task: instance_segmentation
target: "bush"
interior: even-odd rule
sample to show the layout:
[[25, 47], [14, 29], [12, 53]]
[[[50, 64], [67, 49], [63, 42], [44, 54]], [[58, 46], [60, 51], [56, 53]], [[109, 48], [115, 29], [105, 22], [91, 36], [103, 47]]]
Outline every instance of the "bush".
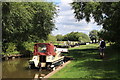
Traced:
[[11, 43], [5, 43], [4, 45], [4, 49], [2, 53], [0, 53], [4, 55], [15, 54], [19, 54], [19, 52], [17, 50], [16, 43], [9, 42]]
[[30, 56], [30, 53], [31, 55], [34, 49], [34, 42], [24, 42], [22, 43], [18, 43], [17, 45], [17, 49], [20, 53], [21, 54], [22, 54], [27, 57]]
[[34, 43], [32, 42], [23, 42], [22, 46], [24, 46], [25, 50], [33, 52], [34, 48]]
[[15, 43], [7, 43], [7, 47], [6, 52], [9, 53], [14, 52], [16, 48], [16, 47]]
[[18, 43], [14, 43], [10, 42], [11, 43], [4, 43], [3, 48], [3, 52], [1, 54], [5, 55], [9, 55], [14, 54], [12, 55], [17, 54], [23, 54], [27, 56], [28, 54], [28, 57], [30, 53], [31, 55], [34, 49], [34, 42], [26, 42], [20, 43], [22, 42]]

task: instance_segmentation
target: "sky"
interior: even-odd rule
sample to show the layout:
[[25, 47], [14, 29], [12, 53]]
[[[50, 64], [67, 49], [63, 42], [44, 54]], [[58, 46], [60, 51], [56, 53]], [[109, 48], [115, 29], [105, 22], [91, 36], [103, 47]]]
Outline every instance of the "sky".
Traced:
[[90, 34], [88, 33], [92, 30], [99, 30], [103, 27], [102, 26], [98, 26], [91, 17], [91, 22], [87, 23], [85, 20], [81, 20], [79, 23], [74, 17], [74, 13], [73, 15], [74, 10], [70, 9], [72, 8], [70, 4], [68, 4], [72, 2], [72, 0], [56, 0], [58, 1], [54, 3], [59, 6], [58, 16], [55, 18], [55, 26], [57, 29], [58, 30], [53, 30], [52, 33], [54, 35], [58, 35], [59, 34], [63, 35], [67, 34], [71, 32], [82, 32], [86, 34]]

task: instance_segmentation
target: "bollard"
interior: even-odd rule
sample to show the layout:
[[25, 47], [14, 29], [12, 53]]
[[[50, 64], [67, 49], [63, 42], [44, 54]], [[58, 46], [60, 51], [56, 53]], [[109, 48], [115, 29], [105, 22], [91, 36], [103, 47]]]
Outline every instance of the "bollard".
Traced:
[[12, 59], [15, 59], [15, 57], [12, 57]]

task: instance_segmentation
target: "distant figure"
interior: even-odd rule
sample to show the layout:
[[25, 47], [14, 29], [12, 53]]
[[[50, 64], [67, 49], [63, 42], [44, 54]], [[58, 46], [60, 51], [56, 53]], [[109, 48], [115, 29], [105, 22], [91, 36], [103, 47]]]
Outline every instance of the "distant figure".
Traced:
[[104, 50], [106, 46], [106, 44], [104, 40], [103, 39], [99, 39], [101, 40], [99, 45], [100, 53], [100, 57], [101, 59], [104, 58], [104, 57], [105, 53], [104, 55]]

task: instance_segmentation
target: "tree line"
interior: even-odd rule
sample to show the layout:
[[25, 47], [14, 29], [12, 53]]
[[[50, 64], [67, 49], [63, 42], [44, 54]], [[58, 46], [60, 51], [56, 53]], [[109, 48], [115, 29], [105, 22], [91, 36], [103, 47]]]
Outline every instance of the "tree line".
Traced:
[[88, 37], [89, 36], [84, 33], [80, 32], [72, 32], [70, 33], [69, 33], [63, 36], [64, 35], [56, 35], [57, 40], [60, 41], [75, 41], [86, 42], [90, 42], [90, 38]]
[[99, 32], [101, 32], [97, 30], [93, 30], [89, 32], [89, 35], [86, 34], [81, 32], [72, 32], [65, 35], [56, 35], [57, 42], [58, 41], [79, 41], [81, 43], [90, 42], [91, 41], [96, 43], [97, 41], [98, 43], [99, 37]]

